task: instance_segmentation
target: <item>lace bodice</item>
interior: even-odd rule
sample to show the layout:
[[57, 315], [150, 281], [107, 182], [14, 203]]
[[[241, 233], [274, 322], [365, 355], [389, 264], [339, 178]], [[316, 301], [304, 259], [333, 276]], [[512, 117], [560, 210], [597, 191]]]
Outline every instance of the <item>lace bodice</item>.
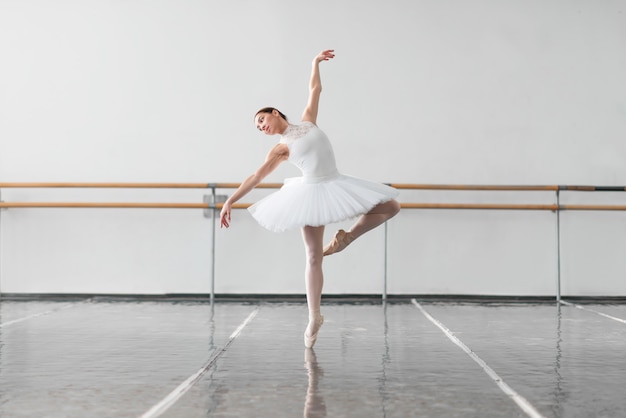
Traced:
[[281, 136], [280, 143], [290, 144], [291, 142], [304, 136], [315, 126], [312, 122], [303, 122], [299, 125], [289, 124], [287, 128]]
[[321, 181], [336, 177], [338, 174], [333, 150], [329, 140], [325, 133], [314, 124], [310, 122], [303, 122], [299, 125], [294, 125], [290, 124], [281, 137], [280, 142], [286, 144], [289, 148], [289, 157], [288, 161], [298, 167], [302, 172], [304, 177], [312, 181]]

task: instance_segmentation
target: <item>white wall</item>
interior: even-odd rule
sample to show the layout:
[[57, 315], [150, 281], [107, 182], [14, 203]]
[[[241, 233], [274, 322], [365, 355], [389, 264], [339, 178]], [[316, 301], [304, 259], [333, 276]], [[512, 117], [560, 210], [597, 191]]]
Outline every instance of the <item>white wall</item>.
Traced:
[[[484, 184], [579, 184], [620, 185], [626, 183], [626, 54], [626, 8], [622, 1], [412, 1], [222, 2], [208, 1], [0, 0], [0, 182], [43, 181], [195, 182], [239, 182], [255, 168], [275, 141], [254, 131], [253, 114], [260, 106], [276, 105], [296, 122], [306, 101], [310, 61], [322, 49], [335, 48], [336, 60], [322, 64], [323, 95], [318, 123], [333, 139], [340, 171], [384, 182]], [[198, 210], [13, 210], [0, 213], [0, 292], [123, 293], [207, 293], [210, 289], [211, 222]], [[555, 293], [556, 230], [551, 212], [405, 211], [389, 224], [389, 293], [509, 294], [536, 295]], [[262, 230], [243, 212], [237, 212], [233, 228], [217, 232], [217, 293], [302, 293], [303, 254], [298, 232], [276, 235]], [[594, 295], [625, 295], [623, 213], [562, 213], [563, 293]], [[357, 242], [351, 251], [326, 260], [326, 291], [330, 293], [380, 293], [384, 269], [382, 228]], [[146, 191], [2, 189], [2, 200], [201, 201], [205, 191]], [[552, 201], [552, 194], [402, 193], [401, 201]], [[562, 199], [621, 203], [625, 197], [615, 193], [599, 195], [568, 193]], [[286, 164], [266, 179], [273, 182], [298, 173]], [[266, 192], [261, 190], [244, 199], [251, 202]]]

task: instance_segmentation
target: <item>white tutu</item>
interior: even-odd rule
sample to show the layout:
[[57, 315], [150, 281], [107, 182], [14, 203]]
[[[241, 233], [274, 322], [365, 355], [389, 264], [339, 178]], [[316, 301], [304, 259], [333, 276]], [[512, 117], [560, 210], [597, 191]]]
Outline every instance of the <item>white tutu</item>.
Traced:
[[331, 179], [316, 179], [301, 177], [287, 179], [280, 190], [269, 195], [251, 206], [248, 210], [260, 225], [271, 231], [280, 232], [305, 226], [319, 226], [338, 222], [352, 218], [368, 212], [376, 205], [397, 198], [398, 190], [385, 185], [345, 175], [338, 174]]

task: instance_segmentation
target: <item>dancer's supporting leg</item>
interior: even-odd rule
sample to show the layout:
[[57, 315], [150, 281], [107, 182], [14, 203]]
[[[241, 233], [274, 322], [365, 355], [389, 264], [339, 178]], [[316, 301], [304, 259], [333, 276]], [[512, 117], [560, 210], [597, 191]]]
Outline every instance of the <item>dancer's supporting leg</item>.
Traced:
[[309, 348], [313, 346], [317, 338], [317, 334], [323, 322], [323, 317], [320, 313], [321, 296], [323, 285], [323, 273], [322, 269], [323, 253], [323, 240], [324, 226], [313, 227], [309, 226], [302, 227], [302, 233], [306, 254], [306, 264], [305, 275], [307, 302], [309, 310], [309, 322], [304, 334], [304, 338], [305, 346]]
[[341, 251], [357, 238], [372, 229], [378, 226], [394, 216], [400, 211], [400, 204], [395, 200], [391, 200], [377, 205], [367, 213], [360, 216], [356, 222], [349, 231], [339, 230], [333, 239], [324, 249], [323, 255], [329, 255]]

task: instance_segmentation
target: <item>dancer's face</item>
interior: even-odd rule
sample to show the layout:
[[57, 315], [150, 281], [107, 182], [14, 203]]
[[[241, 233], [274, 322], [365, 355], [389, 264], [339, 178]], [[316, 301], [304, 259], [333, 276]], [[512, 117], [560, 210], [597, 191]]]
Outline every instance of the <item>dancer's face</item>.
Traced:
[[282, 132], [282, 122], [284, 119], [275, 111], [269, 113], [260, 113], [256, 115], [255, 122], [257, 129], [263, 132], [267, 135], [273, 135], [278, 134]]

